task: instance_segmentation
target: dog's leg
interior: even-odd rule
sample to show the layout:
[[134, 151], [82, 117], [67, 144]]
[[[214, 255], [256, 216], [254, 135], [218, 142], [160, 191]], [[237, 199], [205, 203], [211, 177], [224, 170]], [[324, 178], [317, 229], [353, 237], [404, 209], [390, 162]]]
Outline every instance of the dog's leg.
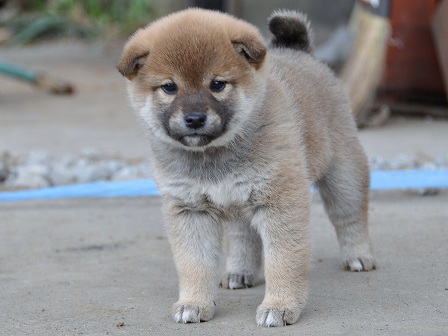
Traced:
[[262, 239], [265, 264], [265, 275], [266, 287], [265, 298], [257, 310], [256, 321], [258, 325], [267, 327], [276, 326], [281, 326], [295, 323], [299, 319], [301, 311], [306, 301], [310, 266], [309, 201], [309, 189], [297, 198], [290, 199], [290, 195], [296, 193], [291, 189], [282, 191], [283, 195], [276, 195], [276, 205], [265, 205], [258, 208], [255, 213], [253, 220], [253, 224], [260, 234]]
[[191, 323], [211, 320], [214, 314], [215, 306], [214, 300], [219, 282], [219, 275], [218, 271], [221, 252], [222, 230], [222, 224], [217, 217], [205, 211], [198, 211], [186, 208], [165, 200], [164, 205], [165, 220], [168, 234], [172, 249], [179, 278], [179, 300], [173, 306], [173, 316], [175, 321], [181, 323]]
[[236, 289], [252, 287], [261, 263], [261, 240], [255, 229], [247, 222], [239, 222], [233, 221], [228, 223], [227, 228], [228, 247], [227, 252], [226, 272], [221, 279], [221, 287], [229, 289]]
[[326, 174], [317, 183], [321, 195], [328, 215], [335, 228], [340, 246], [343, 266], [345, 270], [354, 271], [369, 271], [376, 268], [368, 232], [368, 204], [369, 182], [369, 172], [368, 165], [363, 154], [351, 153], [351, 157], [356, 158], [356, 161], [346, 161], [334, 164]]

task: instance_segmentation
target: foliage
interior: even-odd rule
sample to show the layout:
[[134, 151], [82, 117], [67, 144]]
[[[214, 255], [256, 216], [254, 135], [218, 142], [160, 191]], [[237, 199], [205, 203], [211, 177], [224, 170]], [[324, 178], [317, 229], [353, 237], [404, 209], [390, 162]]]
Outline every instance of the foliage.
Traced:
[[41, 16], [50, 17], [62, 17], [71, 23], [75, 23], [82, 27], [87, 27], [93, 31], [110, 34], [122, 34], [126, 35], [149, 22], [151, 18], [152, 8], [152, 0], [20, 0], [21, 7], [29, 13], [37, 13]]

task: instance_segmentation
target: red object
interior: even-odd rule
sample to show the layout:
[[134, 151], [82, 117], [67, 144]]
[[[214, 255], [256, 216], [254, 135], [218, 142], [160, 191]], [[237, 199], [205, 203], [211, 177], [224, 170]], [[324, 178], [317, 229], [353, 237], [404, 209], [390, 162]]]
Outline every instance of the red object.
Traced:
[[379, 91], [379, 100], [414, 102], [437, 104], [443, 104], [447, 103], [442, 75], [431, 31], [431, 21], [440, 1], [436, 0], [391, 0], [391, 6], [390, 19], [392, 28], [392, 32], [387, 51], [385, 69]]

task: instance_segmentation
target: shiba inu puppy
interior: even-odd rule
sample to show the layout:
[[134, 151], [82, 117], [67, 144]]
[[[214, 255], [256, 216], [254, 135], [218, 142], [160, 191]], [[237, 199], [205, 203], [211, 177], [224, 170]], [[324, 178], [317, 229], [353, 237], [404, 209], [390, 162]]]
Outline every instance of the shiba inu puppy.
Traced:
[[[345, 92], [331, 71], [312, 56], [312, 35], [308, 21], [303, 14], [291, 11], [277, 11], [269, 19], [269, 26], [273, 36], [268, 47], [255, 26], [225, 14], [197, 9], [189, 9], [165, 17], [136, 32], [125, 45], [118, 69], [127, 79], [130, 102], [147, 130], [154, 168], [154, 175], [163, 199], [163, 210], [167, 229], [179, 277], [179, 299], [172, 309], [175, 322], [197, 322], [211, 320], [215, 310], [215, 297], [218, 286], [231, 289], [250, 287], [264, 259], [266, 291], [264, 300], [256, 311], [256, 323], [261, 326], [281, 326], [296, 323], [306, 301], [310, 264], [310, 191], [313, 183], [317, 185], [327, 212], [336, 230], [341, 249], [343, 267], [350, 271], [368, 271], [376, 269], [367, 227], [369, 177], [368, 163], [358, 139], [356, 127]], [[224, 232], [228, 239], [226, 271], [220, 281], [218, 272]]]

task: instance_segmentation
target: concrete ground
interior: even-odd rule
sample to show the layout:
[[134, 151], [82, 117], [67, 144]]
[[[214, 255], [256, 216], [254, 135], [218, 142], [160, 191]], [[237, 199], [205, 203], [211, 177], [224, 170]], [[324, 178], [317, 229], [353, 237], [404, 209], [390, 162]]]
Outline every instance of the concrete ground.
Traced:
[[[183, 325], [172, 323], [170, 313], [171, 305], [177, 298], [177, 277], [162, 222], [159, 198], [93, 199], [0, 203], [0, 335], [319, 335], [448, 335], [448, 190], [432, 196], [420, 196], [415, 192], [373, 192], [370, 207], [370, 227], [379, 269], [369, 273], [349, 273], [342, 270], [339, 264], [336, 238], [319, 199], [314, 199], [312, 206], [313, 260], [309, 300], [299, 324], [282, 328], [263, 329], [255, 325], [255, 312], [263, 297], [264, 287], [262, 282], [252, 289], [231, 291], [220, 289], [217, 301], [217, 314], [213, 320], [205, 323]], [[77, 85], [77, 94], [72, 97], [55, 97], [0, 77], [0, 152], [6, 150], [16, 154], [42, 149], [56, 155], [78, 152], [87, 147], [130, 158], [140, 158], [146, 155], [144, 136], [126, 103], [124, 84], [114, 67], [120, 52], [120, 44], [84, 44], [67, 42], [61, 44], [1, 50], [1, 58], [72, 80]], [[369, 156], [390, 157], [399, 154], [431, 156], [447, 155], [448, 122], [398, 118], [391, 120], [384, 128], [360, 131], [361, 139]]]

